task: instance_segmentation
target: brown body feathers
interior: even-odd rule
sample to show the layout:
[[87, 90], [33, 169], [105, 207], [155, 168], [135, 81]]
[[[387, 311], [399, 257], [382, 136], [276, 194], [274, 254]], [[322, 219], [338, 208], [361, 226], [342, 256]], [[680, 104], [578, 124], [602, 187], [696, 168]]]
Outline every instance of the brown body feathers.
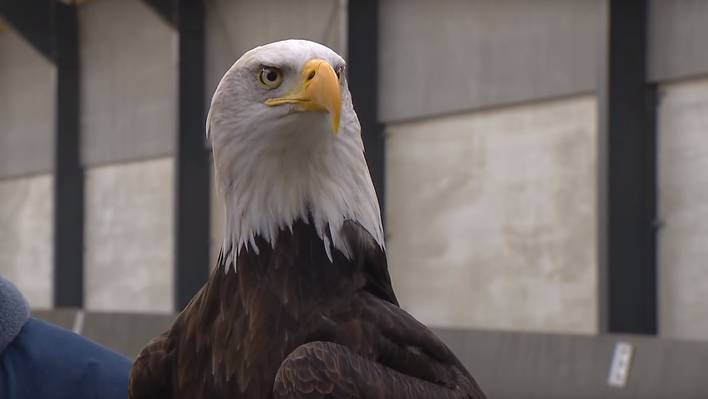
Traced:
[[243, 249], [237, 258], [237, 273], [221, 264], [213, 271], [208, 281], [177, 319], [171, 329], [148, 343], [135, 362], [130, 379], [130, 398], [138, 399], [332, 398], [484, 398], [483, 394], [472, 377], [443, 343], [428, 329], [399, 307], [392, 289], [384, 251], [370, 239], [367, 232], [354, 222], [344, 222], [344, 234], [355, 250], [351, 260], [334, 250], [332, 262], [327, 256], [322, 241], [311, 224], [298, 220], [291, 230], [281, 230], [274, 246], [259, 237], [256, 241], [259, 251]]

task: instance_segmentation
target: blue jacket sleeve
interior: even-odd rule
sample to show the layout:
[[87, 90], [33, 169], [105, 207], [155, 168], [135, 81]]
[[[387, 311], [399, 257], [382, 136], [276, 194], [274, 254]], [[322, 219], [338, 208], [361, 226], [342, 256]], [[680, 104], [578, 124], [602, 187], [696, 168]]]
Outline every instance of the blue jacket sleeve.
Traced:
[[91, 398], [124, 399], [128, 397], [128, 381], [131, 364], [128, 359], [72, 332], [35, 318], [30, 318], [14, 340], [8, 345], [0, 356], [0, 399], [87, 399]]

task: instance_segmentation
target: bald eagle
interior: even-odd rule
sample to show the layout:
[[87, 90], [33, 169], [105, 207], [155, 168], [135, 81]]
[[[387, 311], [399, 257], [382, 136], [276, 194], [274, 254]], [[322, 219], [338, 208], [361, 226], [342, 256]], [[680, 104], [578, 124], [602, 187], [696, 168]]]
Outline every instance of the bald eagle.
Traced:
[[224, 75], [213, 97], [207, 123], [207, 135], [212, 144], [218, 186], [226, 207], [225, 236], [216, 268], [170, 329], [147, 344], [134, 363], [129, 386], [131, 399], [164, 398], [484, 398], [483, 392], [457, 358], [431, 331], [399, 307], [389, 276], [379, 207], [363, 152], [360, 125], [353, 108], [345, 73], [345, 61], [324, 45], [302, 40], [287, 40], [258, 47], [245, 53]]

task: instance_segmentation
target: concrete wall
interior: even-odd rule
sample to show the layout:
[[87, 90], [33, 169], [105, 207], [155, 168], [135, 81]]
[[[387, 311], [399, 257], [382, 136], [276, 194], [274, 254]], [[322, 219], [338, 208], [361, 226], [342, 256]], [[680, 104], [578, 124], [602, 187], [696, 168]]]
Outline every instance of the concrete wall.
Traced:
[[174, 163], [172, 157], [154, 160], [92, 168], [86, 171], [85, 260], [85, 307], [93, 310], [173, 312], [173, 219]]
[[173, 153], [177, 119], [177, 36], [174, 30], [148, 6], [141, 0], [102, 0], [89, 3], [79, 8], [80, 60], [82, 66], [81, 81], [81, 157], [84, 165], [93, 165], [163, 156]]
[[[638, 399], [698, 399], [708, 396], [708, 381], [704, 375], [705, 365], [708, 360], [708, 346], [702, 343], [657, 339], [652, 337], [610, 334], [595, 336], [549, 334], [533, 334], [514, 332], [439, 329], [435, 331], [468, 368], [485, 390], [489, 398], [502, 399], [534, 398], [553, 399], [581, 398], [586, 399], [609, 398]], [[621, 387], [609, 386], [608, 381], [615, 345], [620, 342], [632, 345], [633, 351], [628, 367], [626, 386]]]
[[45, 58], [11, 29], [3, 29], [0, 33], [0, 274], [12, 281], [23, 291], [33, 307], [44, 308], [52, 307], [53, 295], [52, 242], [53, 238], [52, 207], [53, 178], [46, 173], [52, 170], [53, 158], [55, 72], [53, 64]]
[[45, 173], [51, 170], [53, 162], [53, 153], [55, 69], [52, 63], [45, 58], [13, 31], [8, 29], [0, 34], [0, 177], [17, 176], [38, 173]]
[[659, 324], [661, 335], [667, 337], [707, 340], [708, 334], [708, 255], [708, 79], [703, 79], [661, 86], [661, 97], [658, 119], [659, 149], [659, 212], [661, 223], [659, 234], [660, 318]]
[[[606, 0], [536, 2], [477, 0], [467, 1], [381, 0], [380, 21], [380, 113], [387, 126], [387, 229], [394, 284], [405, 306], [426, 322], [438, 325], [583, 332], [596, 332], [595, 185], [595, 100], [586, 94], [596, 90], [598, 54], [606, 10]], [[86, 299], [90, 309], [171, 312], [172, 303], [174, 150], [177, 104], [177, 37], [174, 29], [141, 0], [99, 0], [79, 7], [81, 73], [81, 157], [86, 168]], [[55, 72], [53, 65], [10, 29], [0, 33], [0, 273], [18, 283], [36, 307], [51, 307], [52, 165]], [[659, 234], [661, 333], [668, 337], [704, 339], [708, 331], [704, 293], [708, 287], [705, 241], [707, 235], [706, 186], [708, 83], [698, 80], [664, 85], [659, 115], [660, 215], [664, 225]], [[346, 0], [261, 1], [239, 0], [208, 0], [206, 4], [207, 102], [222, 75], [243, 52], [259, 44], [291, 37], [314, 39], [346, 54]], [[708, 74], [708, 53], [705, 49], [708, 3], [700, 0], [651, 0], [650, 4], [649, 73], [651, 81], [663, 82]], [[215, 194], [212, 203], [212, 266], [222, 239], [223, 208]]]
[[708, 2], [701, 0], [650, 0], [649, 27], [649, 78], [653, 81], [659, 81], [670, 80], [703, 74], [708, 74], [708, 51], [706, 51], [706, 37], [708, 37]]
[[168, 312], [173, 310], [173, 288], [174, 162], [170, 155], [174, 152], [177, 124], [177, 34], [173, 28], [142, 0], [102, 0], [82, 5], [79, 9], [81, 80], [81, 158], [86, 168], [85, 243], [85, 307], [95, 310]]
[[[700, 343], [621, 335], [593, 336], [525, 333], [490, 330], [470, 330], [436, 329], [435, 333], [446, 343], [468, 369], [489, 397], [497, 399], [540, 398], [548, 399], [585, 398], [623, 399], [670, 398], [704, 398], [708, 393], [708, 381], [705, 377], [704, 366], [708, 360], [708, 346]], [[83, 328], [80, 333], [132, 358], [136, 356], [148, 341], [161, 333], [172, 324], [174, 315], [107, 313], [87, 312], [83, 315]], [[628, 369], [628, 377], [625, 387], [608, 386], [607, 379], [615, 346], [619, 342], [633, 346], [633, 354]], [[66, 309], [56, 309], [51, 311], [34, 312], [36, 316], [70, 328], [76, 326], [77, 312]]]
[[597, 331], [596, 193], [596, 103], [593, 96], [575, 98], [458, 115], [387, 126], [387, 184], [386, 188], [387, 244], [393, 283], [403, 306], [424, 322], [437, 326], [469, 327], [593, 333]]
[[452, 0], [444, 1], [410, 0], [382, 0], [381, 5], [380, 27], [381, 43], [379, 73], [381, 118], [385, 121], [397, 121], [491, 106], [593, 91], [596, 86], [597, 61], [603, 0], [570, 1], [562, 0], [529, 1], [517, 0], [492, 1], [488, 0]]
[[35, 308], [47, 308], [52, 306], [53, 300], [53, 246], [52, 201], [53, 179], [49, 174], [30, 177], [0, 180], [0, 274], [15, 283]]

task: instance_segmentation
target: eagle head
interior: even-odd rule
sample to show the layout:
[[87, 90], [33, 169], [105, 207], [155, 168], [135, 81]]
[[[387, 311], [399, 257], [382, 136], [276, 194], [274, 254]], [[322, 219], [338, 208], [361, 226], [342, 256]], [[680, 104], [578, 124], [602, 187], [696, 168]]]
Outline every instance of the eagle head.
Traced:
[[349, 219], [360, 224], [371, 236], [373, 241], [383, 248], [383, 233], [378, 203], [364, 156], [360, 128], [348, 88], [343, 58], [324, 45], [304, 40], [285, 40], [257, 47], [245, 53], [223, 76], [213, 96], [207, 120], [207, 135], [212, 145], [217, 183], [226, 208], [226, 228], [222, 250], [233, 257], [246, 247], [258, 252], [255, 240], [258, 235], [274, 246], [279, 232], [289, 229], [297, 219], [313, 224], [331, 260], [331, 251], [337, 250], [350, 257], [349, 244], [340, 232], [343, 222]]

